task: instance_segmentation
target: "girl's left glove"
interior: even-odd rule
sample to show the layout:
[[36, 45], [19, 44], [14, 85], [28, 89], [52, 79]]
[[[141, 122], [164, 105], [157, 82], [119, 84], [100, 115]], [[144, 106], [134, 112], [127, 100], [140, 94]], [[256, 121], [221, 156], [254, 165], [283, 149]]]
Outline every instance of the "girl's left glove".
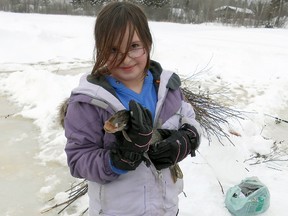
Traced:
[[159, 170], [170, 167], [171, 165], [175, 165], [178, 162], [182, 160], [189, 154], [191, 154], [191, 156], [195, 156], [195, 151], [199, 146], [200, 142], [200, 138], [196, 128], [188, 124], [183, 124], [179, 130], [158, 129], [158, 131], [164, 139], [161, 141], [150, 146], [148, 153], [150, 159], [155, 166], [157, 170]]

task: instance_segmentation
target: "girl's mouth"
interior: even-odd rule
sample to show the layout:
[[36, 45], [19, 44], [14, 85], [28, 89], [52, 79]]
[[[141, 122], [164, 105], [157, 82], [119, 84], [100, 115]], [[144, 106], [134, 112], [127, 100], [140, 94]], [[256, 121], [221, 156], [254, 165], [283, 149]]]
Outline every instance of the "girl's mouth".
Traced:
[[118, 68], [124, 71], [129, 72], [135, 67], [133, 66], [130, 66], [126, 67], [120, 67]]

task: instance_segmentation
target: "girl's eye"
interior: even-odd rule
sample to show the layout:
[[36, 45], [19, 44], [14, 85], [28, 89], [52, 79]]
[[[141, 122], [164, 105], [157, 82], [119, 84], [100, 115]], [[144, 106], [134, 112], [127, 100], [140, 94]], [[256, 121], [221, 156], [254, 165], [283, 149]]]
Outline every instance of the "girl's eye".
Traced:
[[111, 53], [117, 53], [117, 49], [116, 48], [112, 48], [111, 51]]
[[135, 43], [131, 45], [132, 50], [133, 49], [137, 49], [142, 47], [139, 43]]

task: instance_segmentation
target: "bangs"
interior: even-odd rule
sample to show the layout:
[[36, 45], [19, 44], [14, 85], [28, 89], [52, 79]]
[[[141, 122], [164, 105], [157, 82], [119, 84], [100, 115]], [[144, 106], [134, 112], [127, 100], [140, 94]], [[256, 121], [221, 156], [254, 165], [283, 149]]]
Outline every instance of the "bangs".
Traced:
[[130, 45], [132, 42], [135, 31], [135, 29], [133, 25], [127, 20], [127, 22], [124, 22], [119, 25], [116, 24], [115, 28], [111, 27], [111, 34], [115, 36], [110, 38], [106, 40], [106, 46], [103, 47], [103, 56], [105, 63], [107, 62], [111, 54], [111, 50], [116, 49], [116, 50], [120, 50], [120, 48], [123, 43], [123, 39], [126, 34], [128, 28], [128, 38], [127, 43], [125, 46], [126, 48], [121, 58], [119, 59], [118, 60], [116, 55], [112, 61], [110, 58], [111, 65], [116, 66], [120, 65], [124, 60], [130, 48]]

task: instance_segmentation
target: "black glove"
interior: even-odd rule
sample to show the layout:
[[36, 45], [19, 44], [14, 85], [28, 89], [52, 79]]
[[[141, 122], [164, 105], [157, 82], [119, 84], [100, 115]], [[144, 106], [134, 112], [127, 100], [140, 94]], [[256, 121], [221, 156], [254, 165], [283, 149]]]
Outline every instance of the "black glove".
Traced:
[[150, 143], [152, 137], [153, 129], [152, 117], [151, 113], [148, 109], [144, 108], [138, 103], [133, 100], [132, 99], [129, 103], [130, 116], [130, 120], [129, 120], [127, 129], [123, 132], [125, 138], [126, 138], [123, 142], [123, 144], [131, 149], [131, 151], [144, 153], [144, 152], [148, 151]]
[[138, 167], [141, 162], [142, 162], [143, 154], [141, 153], [131, 151], [131, 149], [126, 147], [121, 144], [116, 144], [115, 148], [110, 151], [110, 157], [112, 165], [118, 169], [123, 170], [129, 171], [134, 170]]
[[135, 170], [144, 159], [143, 154], [144, 152], [148, 151], [153, 131], [152, 120], [152, 116], [149, 110], [144, 108], [139, 104], [132, 100], [129, 103], [130, 119], [128, 123], [128, 128], [123, 132], [125, 133], [119, 132], [115, 133], [117, 143], [112, 151], [111, 149], [110, 158], [113, 166], [119, 169], [124, 170]]
[[179, 130], [174, 130], [158, 129], [159, 134], [160, 133], [164, 140], [156, 143], [149, 148], [148, 154], [151, 160], [155, 166], [157, 170], [160, 170], [176, 164], [178, 162], [182, 160], [189, 154], [191, 154], [191, 156], [195, 156], [195, 151], [199, 146], [200, 142], [200, 138], [196, 128], [188, 124], [183, 124]]

